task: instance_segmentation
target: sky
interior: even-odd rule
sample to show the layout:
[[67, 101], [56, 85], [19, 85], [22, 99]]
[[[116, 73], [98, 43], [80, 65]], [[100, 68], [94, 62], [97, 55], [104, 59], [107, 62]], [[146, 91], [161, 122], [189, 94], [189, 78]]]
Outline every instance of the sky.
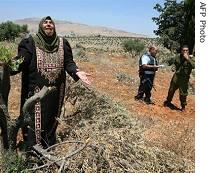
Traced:
[[53, 19], [70, 21], [76, 23], [80, 23], [89, 25], [94, 26], [103, 26], [135, 33], [139, 34], [143, 34], [151, 37], [155, 37], [154, 30], [157, 29], [157, 25], [152, 21], [152, 17], [158, 17], [159, 13], [153, 9], [156, 3], [163, 4], [166, 0], [0, 0], [0, 22], [4, 22], [4, 21], [34, 17], [39, 17], [41, 18], [45, 16], [50, 15]]

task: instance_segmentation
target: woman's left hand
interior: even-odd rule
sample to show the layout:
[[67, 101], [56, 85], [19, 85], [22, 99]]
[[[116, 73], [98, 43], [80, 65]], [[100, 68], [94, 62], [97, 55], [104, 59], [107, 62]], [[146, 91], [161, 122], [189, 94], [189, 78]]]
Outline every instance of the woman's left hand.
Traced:
[[88, 85], [92, 84], [91, 83], [88, 78], [87, 76], [92, 76], [90, 74], [83, 71], [78, 71], [76, 74], [82, 81]]

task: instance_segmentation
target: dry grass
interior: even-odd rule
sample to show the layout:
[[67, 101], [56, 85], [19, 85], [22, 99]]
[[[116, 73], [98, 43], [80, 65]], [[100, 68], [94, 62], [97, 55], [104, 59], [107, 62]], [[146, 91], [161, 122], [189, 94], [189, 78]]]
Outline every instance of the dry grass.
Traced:
[[[181, 137], [169, 145], [167, 149], [164, 147], [157, 147], [157, 145], [151, 145], [152, 143], [145, 140], [145, 134], [149, 129], [154, 127], [158, 123], [160, 126], [160, 122], [154, 119], [146, 117], [140, 117], [136, 118], [117, 103], [113, 102], [110, 98], [105, 95], [99, 93], [93, 88], [87, 88], [80, 82], [74, 83], [72, 80], [68, 79], [68, 84], [66, 88], [66, 101], [65, 108], [61, 117], [59, 120], [58, 139], [60, 142], [69, 140], [82, 141], [90, 140], [88, 146], [78, 154], [65, 161], [64, 172], [79, 173], [83, 172], [88, 173], [100, 172], [107, 173], [111, 172], [122, 173], [126, 172], [131, 173], [155, 173], [157, 172], [172, 173], [194, 172], [194, 162], [182, 157], [174, 151], [172, 151], [172, 145], [178, 144]], [[67, 144], [57, 147], [52, 153], [56, 156], [63, 156], [79, 147], [82, 144]], [[58, 172], [58, 168], [55, 166], [50, 166], [50, 167], [37, 170], [36, 173], [47, 172]], [[35, 164], [34, 158], [29, 162], [28, 167], [37, 167], [39, 161]], [[161, 127], [166, 130], [167, 134], [171, 133], [166, 126]]]
[[[90, 137], [90, 142], [87, 148], [82, 152], [70, 160], [67, 165], [69, 172], [138, 172], [148, 172], [152, 173], [161, 172], [193, 172], [194, 168], [194, 165], [192, 161], [184, 159], [175, 153], [165, 149], [161, 149], [156, 147], [152, 147], [145, 141], [143, 133], [155, 123], [154, 120], [147, 118], [135, 118], [128, 112], [105, 96], [98, 93], [92, 89], [89, 90], [80, 83], [73, 84], [73, 83], [69, 81], [69, 86], [67, 86], [67, 95], [71, 96], [66, 100], [72, 103], [76, 100], [75, 104], [66, 104], [66, 111], [64, 116], [60, 118], [59, 135], [61, 141], [70, 140], [85, 140]], [[68, 147], [63, 147], [63, 153], [67, 153]]]
[[151, 146], [157, 146], [158, 148], [162, 148], [168, 150], [168, 151], [172, 151], [181, 157], [194, 161], [195, 157], [195, 150], [194, 146], [195, 140], [194, 122], [184, 121], [181, 122], [171, 121], [168, 122], [162, 121], [158, 123], [157, 123], [145, 133], [145, 138], [147, 139]]

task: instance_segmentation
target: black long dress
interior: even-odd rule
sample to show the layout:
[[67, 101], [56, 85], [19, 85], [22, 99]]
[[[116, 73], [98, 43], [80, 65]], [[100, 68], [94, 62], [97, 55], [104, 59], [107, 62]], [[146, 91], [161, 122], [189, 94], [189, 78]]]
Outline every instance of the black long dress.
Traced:
[[[24, 104], [26, 100], [37, 92], [41, 90], [43, 86], [55, 86], [56, 90], [52, 92], [40, 102], [36, 103], [30, 114], [33, 120], [32, 123], [22, 129], [26, 146], [31, 146], [35, 144], [41, 144], [44, 148], [54, 144], [56, 140], [56, 136], [55, 134], [57, 126], [57, 122], [56, 117], [60, 116], [62, 106], [64, 98], [66, 75], [66, 71], [75, 81], [80, 80], [76, 74], [78, 68], [77, 67], [73, 59], [72, 52], [71, 48], [67, 40], [63, 38], [59, 38], [60, 42], [59, 47], [57, 51], [52, 53], [47, 53], [35, 46], [34, 39], [30, 36], [30, 37], [22, 40], [19, 45], [18, 50], [18, 55], [15, 59], [17, 60], [22, 57], [24, 57], [24, 61], [21, 64], [18, 71], [19, 72], [22, 71], [22, 78], [21, 101], [21, 109]], [[17, 72], [12, 72], [12, 75], [16, 74]]]

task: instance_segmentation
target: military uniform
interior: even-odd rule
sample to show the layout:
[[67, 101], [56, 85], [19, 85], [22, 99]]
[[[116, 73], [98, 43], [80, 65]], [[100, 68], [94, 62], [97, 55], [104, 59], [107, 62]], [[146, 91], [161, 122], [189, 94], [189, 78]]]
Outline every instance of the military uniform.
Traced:
[[195, 61], [194, 57], [190, 57], [189, 60], [186, 60], [181, 54], [180, 56], [176, 58], [174, 63], [176, 71], [175, 72], [172, 78], [169, 89], [167, 99], [164, 103], [165, 106], [167, 106], [167, 104], [171, 103], [172, 100], [175, 92], [178, 88], [179, 90], [179, 97], [181, 104], [182, 109], [184, 109], [187, 104], [186, 100], [188, 93], [188, 85], [191, 72], [195, 67]]

